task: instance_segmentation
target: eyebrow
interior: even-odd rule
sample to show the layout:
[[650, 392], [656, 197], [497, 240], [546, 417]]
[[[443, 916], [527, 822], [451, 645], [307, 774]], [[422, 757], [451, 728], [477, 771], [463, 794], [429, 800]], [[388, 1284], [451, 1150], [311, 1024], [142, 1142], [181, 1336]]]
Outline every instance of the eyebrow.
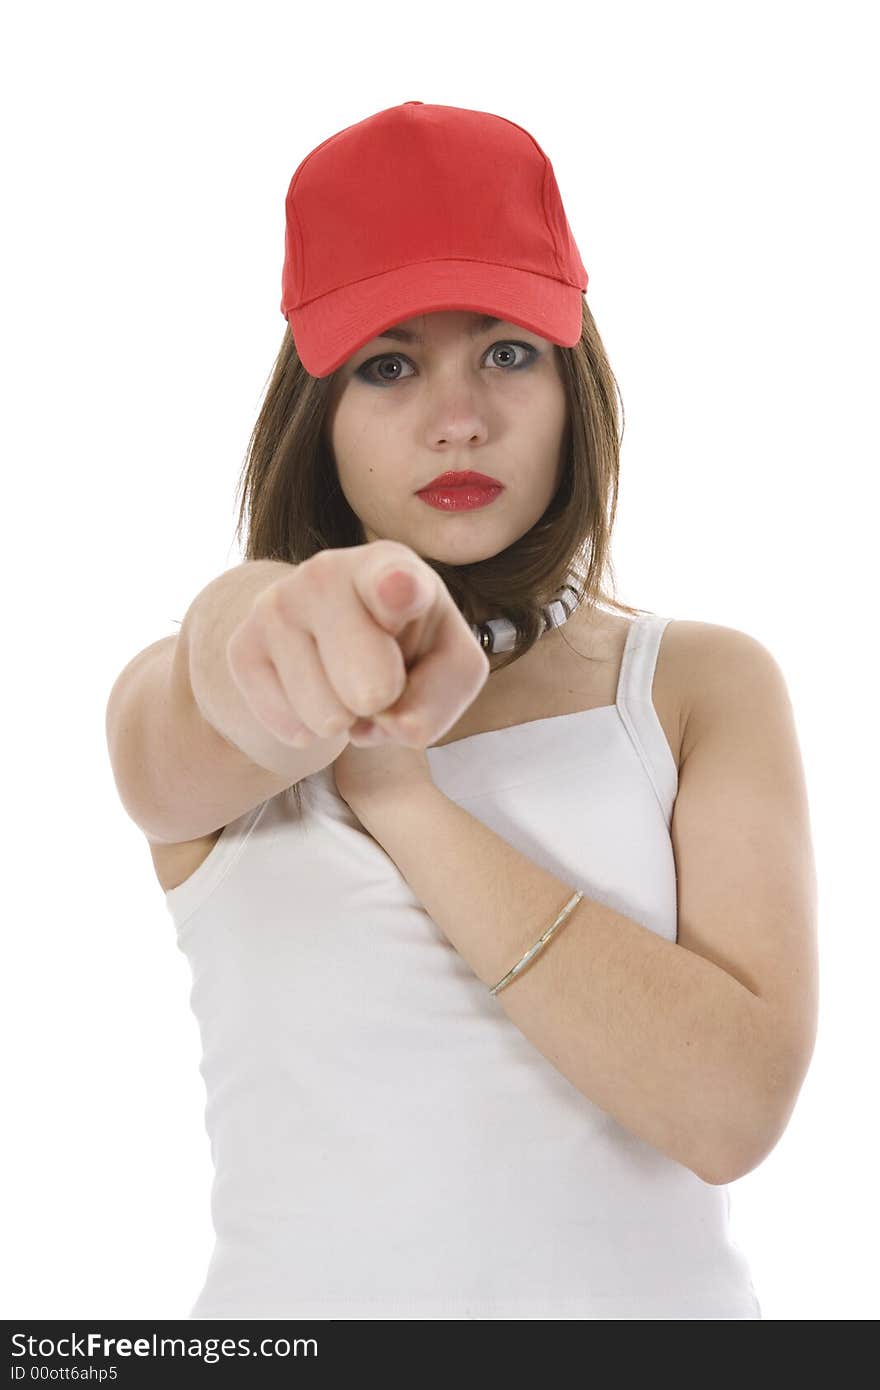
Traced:
[[[421, 335], [411, 333], [399, 327], [392, 327], [385, 330], [376, 337], [381, 338], [387, 338], [406, 342], [423, 344], [424, 340]], [[469, 330], [469, 336], [474, 337], [478, 336], [494, 325], [505, 321], [500, 318], [489, 315], [485, 315], [478, 319]]]

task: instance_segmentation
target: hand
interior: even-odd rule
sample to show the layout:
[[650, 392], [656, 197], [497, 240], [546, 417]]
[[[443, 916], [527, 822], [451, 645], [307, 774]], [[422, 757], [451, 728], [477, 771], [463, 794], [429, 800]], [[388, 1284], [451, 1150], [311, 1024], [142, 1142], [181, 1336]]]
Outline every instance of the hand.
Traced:
[[435, 787], [426, 750], [389, 742], [373, 747], [347, 745], [332, 764], [337, 790], [357, 816], [380, 805], [405, 805], [406, 801], [415, 791]]
[[381, 539], [349, 547], [324, 549], [296, 565], [282, 566], [282, 576], [262, 590], [226, 644], [227, 673], [256, 719], [276, 740], [313, 753], [315, 767], [326, 767], [351, 738], [359, 748], [370, 721], [380, 715], [396, 744], [430, 746], [463, 714], [486, 683], [492, 667], [439, 576], [413, 549], [398, 541]]

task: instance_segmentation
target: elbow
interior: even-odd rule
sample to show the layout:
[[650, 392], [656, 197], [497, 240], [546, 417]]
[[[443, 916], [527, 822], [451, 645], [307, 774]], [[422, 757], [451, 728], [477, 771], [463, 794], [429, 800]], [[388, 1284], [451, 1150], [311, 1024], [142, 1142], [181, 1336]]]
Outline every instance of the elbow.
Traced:
[[726, 1186], [739, 1180], [757, 1168], [770, 1154], [778, 1141], [778, 1136], [757, 1147], [752, 1146], [746, 1153], [741, 1148], [734, 1153], [728, 1152], [718, 1161], [710, 1165], [703, 1165], [698, 1172], [698, 1176], [708, 1185]]
[[726, 1186], [740, 1179], [753, 1170], [766, 1158], [776, 1143], [776, 1138], [756, 1143], [756, 1130], [749, 1130], [748, 1142], [743, 1138], [731, 1143], [729, 1137], [723, 1142], [715, 1145], [710, 1155], [702, 1154], [699, 1163], [691, 1165], [692, 1169], [705, 1184], [715, 1186]]
[[738, 1180], [758, 1166], [763, 1159], [759, 1159], [751, 1163], [735, 1162], [729, 1162], [709, 1168], [702, 1167], [699, 1171], [694, 1170], [704, 1183], [715, 1186], [726, 1186]]
[[760, 1166], [774, 1149], [784, 1134], [793, 1113], [803, 1078], [803, 1068], [797, 1066], [786, 1070], [784, 1083], [777, 1072], [772, 1086], [768, 1089], [767, 1078], [774, 1073], [765, 1070], [759, 1083], [753, 1082], [740, 1096], [739, 1104], [731, 1095], [720, 1119], [716, 1116], [714, 1140], [708, 1156], [703, 1152], [700, 1165], [694, 1169], [705, 1183], [717, 1186], [725, 1186], [741, 1179]]

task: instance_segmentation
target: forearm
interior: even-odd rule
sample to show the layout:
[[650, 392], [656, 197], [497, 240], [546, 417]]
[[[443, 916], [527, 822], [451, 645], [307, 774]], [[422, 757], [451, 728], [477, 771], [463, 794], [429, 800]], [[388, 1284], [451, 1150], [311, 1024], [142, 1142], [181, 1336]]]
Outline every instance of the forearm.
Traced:
[[[586, 895], [525, 971], [494, 997], [525, 1036], [576, 1088], [638, 1137], [711, 1182], [727, 1181], [741, 1154], [752, 1151], [767, 1048], [768, 1017], [763, 1001], [716, 965]], [[569, 884], [537, 865], [436, 789], [426, 786], [424, 795], [409, 798], [405, 806], [357, 809], [359, 819], [390, 856], [433, 920], [487, 988], [497, 983], [547, 929], [580, 884]]]

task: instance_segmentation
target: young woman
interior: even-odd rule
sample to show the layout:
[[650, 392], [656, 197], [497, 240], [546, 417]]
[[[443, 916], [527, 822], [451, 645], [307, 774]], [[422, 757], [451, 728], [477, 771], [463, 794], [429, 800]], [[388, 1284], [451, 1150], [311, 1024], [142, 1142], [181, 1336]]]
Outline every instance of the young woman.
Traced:
[[727, 1185], [762, 1162], [786, 1129], [813, 1051], [817, 1011], [816, 896], [806, 791], [790, 700], [777, 662], [747, 633], [623, 606], [608, 591], [620, 445], [614, 378], [583, 293], [588, 285], [548, 158], [522, 127], [492, 114], [408, 101], [339, 132], [306, 156], [289, 185], [282, 307], [289, 326], [250, 444], [240, 525], [248, 508], [246, 560], [197, 595], [178, 634], [141, 652], [116, 681], [108, 709], [108, 740], [122, 803], [144, 831], [193, 980], [192, 1002], [202, 1037], [217, 1244], [191, 1317], [448, 1318], [761, 1318], [746, 1259], [729, 1237]]

